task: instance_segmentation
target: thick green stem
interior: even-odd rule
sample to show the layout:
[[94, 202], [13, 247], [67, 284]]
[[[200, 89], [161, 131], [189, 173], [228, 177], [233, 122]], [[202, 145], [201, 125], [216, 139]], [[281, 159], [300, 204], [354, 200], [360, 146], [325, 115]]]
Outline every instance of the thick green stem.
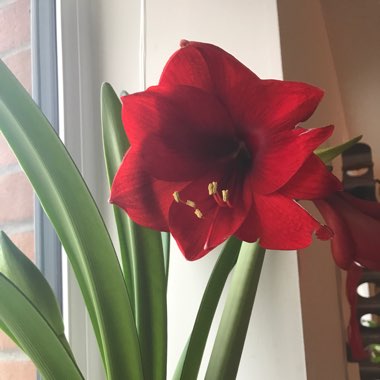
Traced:
[[197, 315], [192, 332], [178, 364], [174, 375], [173, 380], [192, 380], [197, 378], [208, 336], [218, 304], [228, 276], [235, 265], [237, 260], [242, 242], [235, 237], [231, 237], [227, 242], [221, 252], [212, 272], [205, 290], [202, 299]]
[[238, 369], [243, 348], [253, 306], [264, 259], [265, 250], [257, 242], [253, 244], [243, 243], [241, 251], [234, 271], [230, 289], [228, 293], [226, 302], [210, 359], [205, 379], [210, 380], [235, 379]]

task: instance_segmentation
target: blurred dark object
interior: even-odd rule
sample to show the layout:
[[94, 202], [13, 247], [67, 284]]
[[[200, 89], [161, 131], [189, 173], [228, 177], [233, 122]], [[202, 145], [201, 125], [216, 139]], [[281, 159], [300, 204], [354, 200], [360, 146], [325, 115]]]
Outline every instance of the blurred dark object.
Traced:
[[342, 166], [343, 176], [343, 182], [344, 190], [359, 198], [372, 201], [376, 201], [376, 190], [373, 167], [372, 154], [370, 146], [363, 143], [357, 143], [349, 149], [342, 153], [343, 167]]

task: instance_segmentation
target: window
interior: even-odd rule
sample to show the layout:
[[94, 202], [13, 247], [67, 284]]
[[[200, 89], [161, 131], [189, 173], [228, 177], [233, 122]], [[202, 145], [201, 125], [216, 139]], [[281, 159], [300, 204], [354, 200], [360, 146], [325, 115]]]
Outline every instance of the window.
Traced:
[[[55, 0], [48, 1], [42, 0], [32, 0], [32, 53], [33, 61], [32, 65], [33, 69], [32, 80], [33, 97], [57, 132], [58, 132], [58, 88], [57, 65], [56, 19], [56, 7]], [[36, 261], [39, 267], [49, 282], [55, 293], [61, 304], [62, 302], [61, 248], [60, 243], [50, 222], [44, 213], [37, 199], [36, 201], [35, 210]]]
[[[55, 1], [23, 0], [0, 0], [0, 57], [7, 65], [40, 106], [53, 125], [57, 126], [57, 94], [55, 34]], [[32, 188], [17, 162], [16, 158], [9, 148], [4, 138], [0, 135], [0, 202], [1, 212], [0, 226], [26, 255], [38, 264], [58, 296], [61, 300], [60, 246], [51, 226], [37, 201], [35, 201]], [[28, 358], [4, 333], [0, 331], [0, 376], [2, 380], [34, 380], [37, 376], [36, 369]]]

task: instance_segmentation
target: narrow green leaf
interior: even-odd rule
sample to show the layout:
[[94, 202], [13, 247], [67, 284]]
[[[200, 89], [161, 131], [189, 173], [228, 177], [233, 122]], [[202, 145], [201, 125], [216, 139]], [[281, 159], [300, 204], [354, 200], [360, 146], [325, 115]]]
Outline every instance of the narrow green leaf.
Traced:
[[[107, 174], [110, 186], [111, 186], [115, 175], [120, 165], [124, 155], [130, 145], [124, 130], [121, 119], [121, 102], [110, 84], [104, 83], [101, 89], [101, 116], [102, 124], [103, 146]], [[129, 227], [131, 220], [124, 211], [114, 205], [113, 207], [115, 220], [117, 228], [120, 249], [120, 253], [124, 276], [132, 304], [134, 308], [133, 267], [133, 257], [131, 257], [130, 239], [128, 236]]]
[[29, 95], [18, 82], [4, 64], [0, 61], [0, 128], [30, 180], [46, 212], [53, 224], [69, 258], [81, 289], [92, 321], [109, 380], [130, 379], [142, 379], [142, 365], [136, 328], [125, 282], [111, 240], [96, 206], [80, 174], [68, 153], [49, 123]]
[[[132, 292], [134, 301], [134, 310], [142, 356], [144, 375], [146, 379], [153, 379], [162, 380], [166, 378], [167, 328], [166, 287], [167, 277], [166, 279], [163, 246], [160, 232], [141, 227], [134, 223], [125, 212], [119, 209], [115, 209], [115, 217], [118, 229], [121, 251], [125, 274]], [[110, 185], [120, 165], [126, 150], [129, 146], [121, 121], [121, 105], [119, 99], [110, 85], [106, 83], [102, 85], [102, 115], [104, 151], [106, 160]], [[128, 276], [132, 279], [131, 283]]]
[[167, 314], [166, 281], [162, 244], [160, 232], [134, 225], [132, 233], [133, 239], [133, 249], [137, 250], [132, 254], [136, 259], [135, 263], [136, 315], [136, 320], [139, 336], [143, 361], [145, 379], [166, 380], [167, 342]]
[[33, 361], [45, 379], [50, 380], [80, 380], [84, 379], [71, 354], [61, 340], [49, 323], [43, 317], [35, 306], [21, 290], [0, 272], [0, 317], [1, 325], [6, 325], [18, 344], [23, 350]]
[[64, 334], [64, 327], [62, 318], [58, 303], [52, 290], [49, 284], [37, 267], [15, 246], [5, 233], [0, 231], [0, 272], [16, 286], [20, 289], [49, 324], [54, 331], [57, 337], [59, 337], [69, 353], [71, 353], [71, 350]]
[[208, 366], [205, 378], [206, 380], [235, 379], [238, 369], [243, 348], [247, 331], [264, 259], [265, 250], [260, 247], [258, 243], [243, 243], [233, 275], [230, 289], [228, 293], [226, 302]]
[[217, 307], [224, 287], [229, 274], [236, 263], [242, 242], [232, 236], [227, 242], [219, 256], [208, 282], [207, 286], [203, 295], [191, 335], [182, 354], [174, 375], [173, 380], [192, 380], [197, 378], [208, 336], [215, 313]]
[[342, 144], [329, 148], [325, 148], [317, 149], [314, 153], [326, 164], [327, 164], [346, 150], [350, 148], [350, 147], [354, 145], [362, 139], [362, 135], [360, 135]]
[[21, 347], [20, 343], [18, 342], [16, 337], [12, 334], [11, 330], [7, 327], [1, 319], [0, 320], [0, 330], [1, 330], [12, 339], [14, 343]]

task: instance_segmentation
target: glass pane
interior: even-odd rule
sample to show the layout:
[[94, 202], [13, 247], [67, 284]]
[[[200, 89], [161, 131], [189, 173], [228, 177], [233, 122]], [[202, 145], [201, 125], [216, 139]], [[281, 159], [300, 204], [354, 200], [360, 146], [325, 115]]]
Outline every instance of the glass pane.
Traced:
[[[10, 150], [4, 138], [0, 134], [0, 228], [6, 232], [17, 246], [31, 259], [35, 261], [34, 244], [34, 217], [33, 212], [34, 198], [32, 188], [17, 162], [16, 158]], [[0, 0], [0, 57], [14, 73], [27, 90], [31, 93], [31, 43], [30, 20], [30, 0]], [[0, 331], [0, 380], [36, 380], [36, 369], [29, 359], [4, 333]]]

